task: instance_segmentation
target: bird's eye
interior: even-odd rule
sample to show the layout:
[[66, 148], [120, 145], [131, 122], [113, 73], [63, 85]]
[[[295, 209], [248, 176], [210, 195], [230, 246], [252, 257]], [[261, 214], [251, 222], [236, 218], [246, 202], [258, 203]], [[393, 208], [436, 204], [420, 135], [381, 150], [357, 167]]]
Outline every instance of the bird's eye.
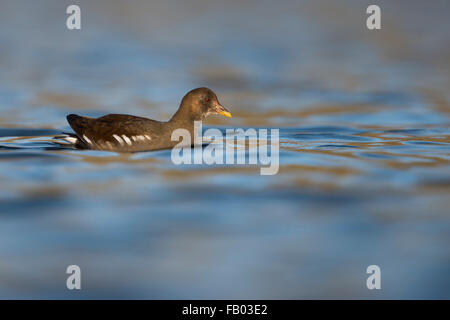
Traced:
[[211, 102], [210, 101], [210, 98], [208, 98], [204, 101], [207, 103]]

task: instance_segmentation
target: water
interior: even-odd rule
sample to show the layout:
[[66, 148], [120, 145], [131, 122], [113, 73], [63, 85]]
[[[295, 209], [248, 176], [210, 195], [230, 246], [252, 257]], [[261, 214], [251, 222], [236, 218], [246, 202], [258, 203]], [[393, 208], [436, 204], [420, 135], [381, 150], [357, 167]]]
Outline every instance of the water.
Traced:
[[[440, 298], [450, 298], [449, 202], [450, 178], [450, 72], [449, 5], [444, 1], [382, 1], [382, 31], [370, 31], [365, 28], [365, 1], [283, 1], [279, 2], [233, 1], [135, 1], [127, 6], [121, 1], [78, 1], [82, 9], [82, 31], [65, 30], [65, 1], [0, 1], [0, 298]], [[256, 166], [175, 166], [170, 159], [170, 150], [123, 155], [107, 152], [75, 150], [54, 145], [52, 136], [70, 130], [64, 117], [71, 112], [94, 117], [109, 113], [127, 113], [165, 120], [173, 114], [185, 92], [200, 85], [215, 89], [222, 104], [232, 112], [233, 119], [213, 117], [206, 122], [207, 127], [230, 128], [280, 128], [280, 172], [275, 176], [261, 176]], [[82, 271], [82, 291], [75, 292], [65, 289], [67, 265], [78, 264]], [[366, 289], [366, 267], [373, 264], [382, 267], [382, 291]]]

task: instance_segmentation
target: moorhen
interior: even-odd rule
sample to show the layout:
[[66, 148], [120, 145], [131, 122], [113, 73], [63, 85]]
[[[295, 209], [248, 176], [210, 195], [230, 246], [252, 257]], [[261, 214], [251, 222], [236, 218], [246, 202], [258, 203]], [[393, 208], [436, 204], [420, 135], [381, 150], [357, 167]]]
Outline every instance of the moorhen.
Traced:
[[194, 132], [194, 121], [198, 121], [203, 119], [210, 114], [220, 114], [227, 117], [231, 117], [230, 112], [223, 107], [219, 102], [215, 93], [210, 88], [197, 88], [187, 93], [183, 98], [178, 110], [169, 121], [163, 122], [141, 117], [123, 114], [111, 114], [96, 118], [92, 118], [80, 116], [73, 114], [67, 115], [67, 121], [76, 134], [70, 134], [63, 139], [75, 145], [76, 148], [121, 152], [133, 152], [154, 150], [171, 148], [179, 143], [179, 141], [172, 141], [171, 137], [173, 130], [180, 128], [188, 130], [192, 137]]

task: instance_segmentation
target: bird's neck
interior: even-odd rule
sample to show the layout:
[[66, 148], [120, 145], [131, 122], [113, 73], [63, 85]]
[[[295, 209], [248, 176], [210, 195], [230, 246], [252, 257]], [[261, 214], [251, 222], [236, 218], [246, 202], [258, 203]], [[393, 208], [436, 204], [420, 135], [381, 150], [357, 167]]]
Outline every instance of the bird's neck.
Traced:
[[201, 115], [197, 115], [192, 113], [190, 107], [184, 104], [182, 104], [176, 112], [168, 122], [171, 125], [172, 129], [183, 128], [192, 131], [194, 127], [194, 121], [200, 121], [201, 119]]

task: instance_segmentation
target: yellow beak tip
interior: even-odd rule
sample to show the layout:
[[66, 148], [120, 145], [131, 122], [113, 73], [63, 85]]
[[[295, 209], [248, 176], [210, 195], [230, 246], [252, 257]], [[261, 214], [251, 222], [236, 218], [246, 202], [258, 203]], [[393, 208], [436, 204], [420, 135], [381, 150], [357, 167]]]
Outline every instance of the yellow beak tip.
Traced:
[[231, 118], [232, 118], [232, 116], [230, 112], [225, 111], [222, 111], [218, 112], [218, 113], [226, 117]]

